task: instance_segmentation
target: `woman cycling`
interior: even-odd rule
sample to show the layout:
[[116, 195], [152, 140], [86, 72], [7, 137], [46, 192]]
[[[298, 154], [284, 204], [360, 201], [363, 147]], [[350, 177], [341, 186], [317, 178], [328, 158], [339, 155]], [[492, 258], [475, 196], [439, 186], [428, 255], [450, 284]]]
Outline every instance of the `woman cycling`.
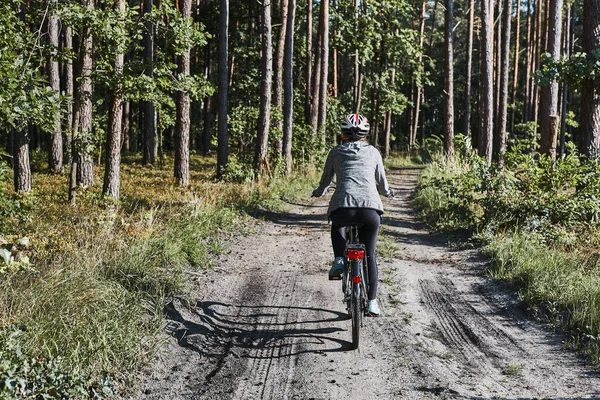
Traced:
[[381, 156], [378, 150], [366, 142], [370, 126], [366, 118], [359, 114], [349, 114], [341, 125], [342, 144], [335, 147], [329, 152], [318, 188], [313, 191], [313, 196], [320, 197], [325, 193], [335, 174], [336, 178], [336, 188], [328, 207], [328, 216], [332, 223], [331, 237], [335, 259], [329, 272], [329, 278], [338, 277], [343, 273], [346, 236], [345, 226], [359, 224], [359, 235], [366, 248], [368, 272], [370, 285], [368, 295], [368, 313], [377, 317], [380, 313], [376, 297], [378, 277], [375, 250], [383, 206], [379, 193], [388, 197], [393, 195], [386, 178]]

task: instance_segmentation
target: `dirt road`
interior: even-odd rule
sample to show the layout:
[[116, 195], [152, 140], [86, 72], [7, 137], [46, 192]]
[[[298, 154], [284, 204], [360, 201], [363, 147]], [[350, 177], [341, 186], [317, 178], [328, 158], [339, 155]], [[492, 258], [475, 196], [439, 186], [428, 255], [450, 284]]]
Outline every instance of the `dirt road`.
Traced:
[[588, 399], [600, 399], [600, 372], [570, 352], [563, 350], [560, 337], [522, 314], [515, 298], [482, 276], [483, 265], [474, 252], [449, 250], [443, 237], [429, 234], [410, 208], [410, 195], [414, 189], [418, 170], [405, 169], [390, 172], [390, 182], [398, 196], [385, 202], [386, 212], [382, 230], [399, 245], [398, 255], [392, 259], [380, 258], [380, 300], [383, 316], [366, 320], [359, 350], [350, 350], [351, 322], [346, 318], [339, 281], [327, 281], [328, 263], [332, 256], [325, 214], [327, 198], [290, 205], [289, 212], [269, 216], [252, 234], [238, 238], [227, 244], [216, 271], [206, 272], [196, 308], [192, 311], [175, 301], [170, 311], [172, 339], [162, 349], [160, 359], [147, 376], [138, 399]]

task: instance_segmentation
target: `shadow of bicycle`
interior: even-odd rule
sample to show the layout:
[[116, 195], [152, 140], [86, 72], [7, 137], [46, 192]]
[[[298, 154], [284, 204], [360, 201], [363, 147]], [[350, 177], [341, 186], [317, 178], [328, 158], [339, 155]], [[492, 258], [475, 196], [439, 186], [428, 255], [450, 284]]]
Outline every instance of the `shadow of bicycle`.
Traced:
[[243, 358], [283, 358], [306, 353], [325, 353], [351, 350], [352, 346], [350, 342], [332, 337], [334, 333], [348, 330], [340, 327], [340, 323], [347, 320], [347, 314], [318, 308], [263, 305], [259, 306], [247, 305], [236, 305], [207, 301], [199, 303], [189, 312], [180, 311], [181, 307], [174, 304], [168, 305], [165, 310], [167, 316], [170, 320], [167, 329], [178, 341], [179, 345], [193, 350], [207, 357], [219, 359], [230, 353]]

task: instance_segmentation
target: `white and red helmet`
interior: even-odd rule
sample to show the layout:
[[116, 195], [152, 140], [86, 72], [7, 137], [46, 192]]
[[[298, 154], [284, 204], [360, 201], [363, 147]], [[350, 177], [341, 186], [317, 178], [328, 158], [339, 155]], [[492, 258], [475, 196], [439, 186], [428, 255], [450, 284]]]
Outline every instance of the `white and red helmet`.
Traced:
[[352, 140], [356, 140], [364, 138], [368, 135], [370, 128], [367, 118], [361, 115], [356, 113], [347, 115], [345, 119], [341, 125], [341, 131], [342, 135], [351, 138]]

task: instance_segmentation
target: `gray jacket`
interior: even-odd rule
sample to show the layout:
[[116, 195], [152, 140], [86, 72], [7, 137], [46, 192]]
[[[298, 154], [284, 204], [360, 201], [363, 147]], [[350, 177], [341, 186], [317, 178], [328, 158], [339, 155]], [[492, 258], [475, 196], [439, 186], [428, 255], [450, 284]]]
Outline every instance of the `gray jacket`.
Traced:
[[391, 197], [392, 193], [386, 178], [381, 155], [377, 149], [364, 141], [353, 141], [335, 147], [329, 152], [321, 179], [319, 187], [313, 191], [313, 196], [320, 197], [325, 193], [335, 174], [336, 178], [336, 188], [329, 204], [328, 215], [339, 208], [371, 208], [383, 213], [383, 205], [379, 194]]

